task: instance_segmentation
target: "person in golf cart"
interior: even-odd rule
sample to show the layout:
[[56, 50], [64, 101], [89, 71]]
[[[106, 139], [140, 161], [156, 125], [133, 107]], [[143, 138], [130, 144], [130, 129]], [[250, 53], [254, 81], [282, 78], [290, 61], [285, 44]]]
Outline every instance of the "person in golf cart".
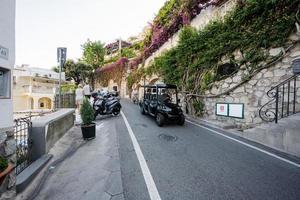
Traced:
[[158, 126], [163, 126], [167, 122], [175, 122], [180, 125], [183, 125], [185, 121], [185, 118], [181, 109], [177, 102], [179, 102], [177, 94], [177, 88], [175, 85], [161, 84], [155, 85], [149, 85], [141, 86], [144, 87], [144, 97], [140, 103], [140, 108], [141, 114], [147, 114], [151, 116], [155, 117]]
[[161, 92], [159, 96], [158, 94], [158, 101], [167, 103], [170, 102], [171, 102], [171, 98], [170, 95], [165, 91], [167, 90], [163, 88], [162, 90], [161, 88]]

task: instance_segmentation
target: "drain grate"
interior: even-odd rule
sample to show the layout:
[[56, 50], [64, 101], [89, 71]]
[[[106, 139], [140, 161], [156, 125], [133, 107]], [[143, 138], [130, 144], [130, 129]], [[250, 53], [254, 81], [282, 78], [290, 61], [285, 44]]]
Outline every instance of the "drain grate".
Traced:
[[176, 138], [178, 137], [170, 135], [166, 134], [160, 134], [159, 137], [160, 139], [168, 142], [174, 142], [178, 139]]

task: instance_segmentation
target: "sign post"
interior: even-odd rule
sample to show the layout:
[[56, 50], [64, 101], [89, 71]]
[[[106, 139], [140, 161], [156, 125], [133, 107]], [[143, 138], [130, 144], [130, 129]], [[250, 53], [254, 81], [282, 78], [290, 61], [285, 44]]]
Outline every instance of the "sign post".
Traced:
[[61, 72], [63, 67], [66, 60], [67, 48], [63, 47], [59, 47], [58, 49], [57, 47], [57, 62], [59, 62], [59, 92], [58, 107], [61, 108]]

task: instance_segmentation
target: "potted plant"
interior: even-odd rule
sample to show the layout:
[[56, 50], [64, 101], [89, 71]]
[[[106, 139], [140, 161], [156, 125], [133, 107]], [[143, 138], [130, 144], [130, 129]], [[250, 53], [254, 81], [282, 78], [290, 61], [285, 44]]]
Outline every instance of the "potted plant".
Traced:
[[13, 169], [13, 165], [7, 161], [7, 159], [2, 156], [0, 156], [0, 184], [2, 183], [4, 179]]
[[80, 110], [80, 113], [82, 120], [81, 128], [83, 137], [85, 139], [92, 139], [96, 137], [95, 132], [96, 132], [95, 123], [93, 122], [94, 118], [94, 112], [92, 107], [88, 99], [86, 98], [84, 98], [83, 103]]

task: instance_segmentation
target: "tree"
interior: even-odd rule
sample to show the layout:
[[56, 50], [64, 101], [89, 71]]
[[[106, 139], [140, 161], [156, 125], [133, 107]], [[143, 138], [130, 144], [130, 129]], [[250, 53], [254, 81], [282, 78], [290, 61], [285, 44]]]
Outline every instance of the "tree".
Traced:
[[96, 69], [99, 67], [103, 65], [105, 52], [104, 44], [101, 43], [101, 41], [93, 41], [87, 40], [87, 42], [82, 45], [83, 51], [83, 61], [84, 61], [89, 64], [94, 68], [92, 69]]
[[50, 69], [53, 71], [57, 73], [59, 73], [59, 66], [54, 66]]
[[[103, 65], [104, 61], [105, 50], [104, 45], [101, 41], [92, 41], [88, 40], [82, 45], [83, 51], [83, 61], [84, 61], [90, 65], [92, 66], [92, 72]], [[94, 88], [94, 73], [90, 73], [91, 83], [92, 81], [92, 85]]]
[[67, 60], [65, 64], [64, 65], [64, 70], [66, 74], [66, 76], [74, 80], [77, 86], [82, 80], [86, 81], [86, 78], [91, 74], [89, 73], [93, 70], [92, 66], [82, 61], [76, 62], [75, 62], [72, 60]]

